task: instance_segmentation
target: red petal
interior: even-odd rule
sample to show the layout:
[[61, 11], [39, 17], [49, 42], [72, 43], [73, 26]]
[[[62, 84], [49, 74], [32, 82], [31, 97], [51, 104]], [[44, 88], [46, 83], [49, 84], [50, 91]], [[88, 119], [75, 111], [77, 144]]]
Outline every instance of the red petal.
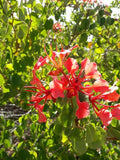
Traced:
[[72, 58], [68, 58], [66, 62], [65, 63], [65, 67], [67, 68], [68, 72], [72, 74], [73, 73], [79, 69], [79, 67], [76, 60]]
[[39, 111], [39, 112], [43, 110], [44, 106], [45, 105], [35, 105], [35, 107], [33, 107]]
[[88, 63], [90, 64], [86, 65], [85, 70], [85, 75], [90, 77], [91, 78], [95, 78], [95, 79], [100, 77], [101, 76], [99, 72], [97, 70], [97, 66], [95, 62], [91, 62], [93, 63]]
[[115, 91], [111, 92], [110, 92], [103, 95], [102, 97], [104, 100], [113, 101], [118, 101], [118, 100], [120, 97], [120, 95]]
[[102, 120], [103, 124], [103, 128], [106, 129], [108, 129], [106, 127], [111, 123], [112, 119], [112, 115], [108, 110], [102, 109], [101, 109], [98, 114], [99, 118]]
[[52, 96], [56, 99], [59, 97], [63, 97], [62, 98], [64, 97], [63, 91], [64, 92], [63, 84], [61, 83], [62, 82], [56, 79], [55, 78], [52, 82], [51, 81], [49, 85], [50, 87]]
[[38, 109], [39, 118], [38, 122], [43, 123], [47, 121], [47, 119], [45, 115], [39, 110]]
[[77, 111], [76, 112], [76, 116], [80, 119], [87, 117], [89, 114], [89, 106], [88, 102], [80, 102], [78, 99], [77, 101], [78, 107], [79, 107]]
[[61, 68], [56, 70], [49, 72], [49, 74], [47, 75], [56, 76], [61, 73], [62, 69], [61, 71]]
[[100, 78], [101, 74], [97, 71], [97, 66], [95, 62], [90, 62], [89, 59], [84, 59], [81, 63], [81, 69], [84, 70], [85, 70], [85, 76], [89, 77], [87, 78], [92, 78], [96, 79]]
[[99, 79], [95, 81], [93, 85], [93, 89], [97, 92], [99, 92], [103, 93], [109, 90], [109, 86], [108, 82], [102, 79]]
[[90, 63], [89, 59], [84, 59], [83, 61], [82, 59], [81, 65], [81, 69], [85, 69], [85, 66]]
[[112, 116], [119, 120], [120, 120], [120, 107], [116, 108], [111, 110]]
[[42, 66], [46, 63], [47, 57], [44, 57], [44, 58], [41, 56], [40, 56], [37, 62], [34, 67], [35, 71], [36, 70], [40, 68], [40, 66]]

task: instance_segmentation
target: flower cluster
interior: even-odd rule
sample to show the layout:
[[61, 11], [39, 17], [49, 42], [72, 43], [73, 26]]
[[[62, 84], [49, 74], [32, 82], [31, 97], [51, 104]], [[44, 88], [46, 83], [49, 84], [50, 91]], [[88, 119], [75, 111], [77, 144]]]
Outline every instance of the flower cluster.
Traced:
[[62, 26], [60, 23], [57, 22], [53, 24], [53, 29], [55, 32], [59, 32], [57, 31], [61, 32], [63, 27]]
[[[48, 54], [45, 48], [44, 47], [46, 55], [45, 57], [40, 56], [38, 60], [33, 69], [33, 79], [31, 82], [31, 86], [27, 86], [29, 89], [27, 91], [35, 93], [32, 96], [30, 101], [34, 108], [38, 110], [39, 116], [39, 122], [46, 122], [46, 117], [42, 111], [43, 111], [44, 107], [47, 102], [47, 100], [51, 100], [55, 103], [58, 98], [66, 98], [66, 102], [68, 99], [68, 103], [72, 103], [72, 98], [76, 96], [76, 103], [77, 107], [76, 114], [77, 119], [81, 119], [87, 117], [90, 111], [90, 107], [91, 105], [96, 115], [102, 120], [103, 126], [106, 130], [107, 127], [111, 122], [113, 118], [120, 120], [120, 104], [110, 106], [105, 104], [104, 102], [112, 102], [117, 101], [120, 97], [120, 95], [116, 92], [117, 86], [115, 86], [115, 84], [111, 87], [110, 88], [108, 82], [102, 79], [101, 76], [100, 72], [97, 70], [97, 66], [95, 62], [90, 62], [90, 59], [83, 59], [80, 66], [77, 62], [76, 59], [68, 57], [70, 53], [74, 48], [78, 47], [77, 45], [67, 50], [62, 49], [60, 52], [56, 51], [52, 51], [52, 47], [51, 46], [51, 51], [52, 55], [50, 57]], [[49, 69], [51, 66], [51, 70], [48, 71], [47, 75], [50, 76], [51, 82], [50, 80], [49, 86], [46, 86], [37, 76], [36, 71], [40, 69], [46, 65]], [[87, 102], [85, 99], [81, 101], [81, 97], [80, 96], [81, 94], [86, 96], [88, 98]], [[74, 104], [73, 107], [75, 107]]]

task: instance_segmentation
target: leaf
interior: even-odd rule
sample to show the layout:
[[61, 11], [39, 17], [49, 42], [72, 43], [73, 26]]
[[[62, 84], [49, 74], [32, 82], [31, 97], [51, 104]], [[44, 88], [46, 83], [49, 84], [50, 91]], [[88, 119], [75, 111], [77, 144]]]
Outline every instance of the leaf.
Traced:
[[89, 28], [89, 22], [90, 24], [89, 19], [83, 19], [81, 23], [81, 25], [82, 29], [86, 29], [85, 30]]
[[35, 13], [37, 14], [41, 14], [42, 10], [42, 7], [40, 3], [38, 5], [37, 3], [34, 7]]
[[62, 134], [63, 127], [62, 124], [58, 123], [55, 125], [54, 133], [55, 131], [55, 134], [60, 135]]
[[6, 69], [7, 67], [9, 71], [10, 71], [14, 70], [13, 65], [12, 63], [8, 63], [10, 64], [6, 64]]
[[20, 75], [16, 74], [12, 75], [12, 77], [11, 82], [13, 86], [20, 86], [22, 84], [22, 80]]
[[16, 130], [14, 132], [15, 135], [19, 137], [23, 137], [22, 136], [24, 132], [23, 128], [21, 127], [23, 126], [18, 126]]
[[109, 16], [106, 20], [106, 21], [108, 25], [112, 25], [114, 23], [114, 19], [110, 17]]
[[89, 143], [93, 143], [91, 142], [95, 141], [95, 132], [96, 132], [95, 128], [95, 124], [92, 123], [90, 124], [85, 128], [87, 129], [86, 132], [86, 142]]
[[26, 37], [28, 32], [28, 27], [26, 23], [22, 23], [18, 25], [17, 36], [19, 39], [22, 39]]
[[1, 73], [0, 76], [0, 86], [3, 86], [5, 82], [4, 78], [3, 77]]
[[45, 29], [47, 30], [52, 29], [53, 25], [53, 21], [54, 20], [50, 19], [46, 21], [45, 24]]
[[114, 139], [114, 138], [120, 140], [120, 131], [115, 128], [111, 126], [109, 126], [107, 130], [107, 136]]
[[7, 149], [11, 147], [11, 143], [9, 139], [5, 139], [4, 142], [5, 149], [6, 147]]
[[106, 133], [104, 129], [100, 127], [97, 126], [95, 129], [95, 135], [93, 136], [95, 136], [93, 141], [90, 143], [88, 143], [89, 148], [94, 149], [96, 149], [102, 146], [103, 145], [104, 145], [106, 137]]
[[31, 150], [29, 151], [30, 155], [32, 155], [36, 160], [37, 158], [37, 152], [33, 151], [35, 150]]
[[78, 137], [80, 136], [74, 136], [76, 137], [72, 137], [71, 141], [73, 149], [76, 153], [77, 155], [81, 155], [85, 153], [87, 151], [86, 142], [85, 144], [85, 139], [83, 138]]
[[24, 21], [25, 20], [25, 16], [27, 13], [25, 8], [21, 7], [21, 9], [20, 7], [18, 11], [19, 19], [20, 21]]
[[87, 40], [87, 34], [86, 33], [82, 33], [81, 35], [80, 42], [85, 43]]
[[60, 115], [60, 119], [62, 123], [62, 124], [64, 127], [68, 127], [72, 125], [74, 121], [75, 117], [75, 112], [71, 105], [70, 105], [66, 103], [66, 104], [63, 109], [61, 114]]
[[101, 26], [105, 24], [105, 18], [103, 17], [99, 19], [98, 22], [100, 25]]

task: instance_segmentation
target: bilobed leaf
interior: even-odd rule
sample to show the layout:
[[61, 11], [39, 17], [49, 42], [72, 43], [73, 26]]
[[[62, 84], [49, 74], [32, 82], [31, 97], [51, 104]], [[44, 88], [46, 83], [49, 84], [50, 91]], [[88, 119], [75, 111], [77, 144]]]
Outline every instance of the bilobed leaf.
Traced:
[[19, 14], [18, 12], [19, 16], [19, 20], [21, 21], [24, 21], [25, 19], [25, 17], [26, 13], [27, 13], [25, 8], [21, 7], [20, 9], [19, 7]]
[[47, 30], [52, 29], [53, 23], [53, 21], [54, 20], [50, 19], [46, 21], [45, 24], [45, 29]]
[[89, 28], [89, 19], [83, 19], [81, 23], [81, 24], [82, 29], [86, 29], [85, 30]]
[[104, 25], [105, 23], [105, 18], [103, 16], [101, 19], [100, 17], [98, 24], [99, 22], [100, 26]]
[[109, 17], [107, 19], [106, 18], [107, 24], [112, 25], [114, 23], [114, 19], [110, 17]]
[[13, 86], [17, 86], [21, 85], [22, 81], [21, 76], [17, 74], [14, 74], [12, 77], [11, 81]]
[[119, 140], [120, 140], [120, 130], [117, 129], [111, 126], [107, 129], [107, 136], [114, 139], [115, 138]]
[[34, 7], [35, 13], [37, 14], [41, 14], [42, 10], [42, 8], [41, 4], [36, 4]]
[[67, 102], [63, 109], [61, 114], [60, 115], [60, 119], [64, 127], [69, 127], [67, 126], [72, 125], [73, 122], [75, 118], [75, 113], [71, 105], [70, 107], [68, 103]]
[[25, 38], [28, 32], [28, 27], [26, 23], [22, 23], [18, 25], [17, 37], [20, 39], [21, 39]]
[[58, 123], [55, 125], [54, 133], [55, 131], [55, 134], [60, 135], [62, 134], [63, 127], [62, 124]]
[[76, 137], [72, 137], [71, 141], [73, 149], [76, 153], [77, 155], [81, 155], [85, 153], [87, 151], [86, 142], [85, 144], [85, 139], [83, 138], [78, 137], [80, 136], [74, 136]]
[[89, 148], [94, 149], [96, 149], [102, 146], [102, 144], [103, 146], [105, 141], [106, 135], [105, 130], [102, 128], [97, 126], [95, 130], [95, 136], [94, 134], [95, 138], [94, 136], [94, 141], [93, 141], [90, 143], [88, 143]]
[[88, 125], [86, 129], [87, 129], [86, 132], [86, 141], [87, 143], [91, 143], [95, 141], [95, 137], [96, 135], [95, 134], [96, 130], [95, 129], [95, 125], [92, 123]]

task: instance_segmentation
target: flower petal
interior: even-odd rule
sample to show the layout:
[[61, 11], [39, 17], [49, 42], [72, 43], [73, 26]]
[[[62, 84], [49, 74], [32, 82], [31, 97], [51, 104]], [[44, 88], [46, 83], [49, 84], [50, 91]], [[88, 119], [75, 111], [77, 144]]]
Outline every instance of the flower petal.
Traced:
[[106, 129], [107, 129], [107, 126], [111, 123], [112, 119], [112, 115], [111, 112], [105, 109], [101, 109], [98, 113], [99, 114], [97, 114], [102, 121], [103, 125], [103, 128]]
[[119, 120], [120, 120], [120, 107], [118, 107], [116, 108], [111, 110], [112, 116]]
[[56, 100], [58, 97], [62, 97], [63, 99], [64, 95], [63, 93], [64, 91], [63, 85], [60, 80], [56, 79], [52, 80], [54, 81], [51, 81], [49, 85], [51, 90], [51, 94]]
[[102, 79], [98, 79], [94, 82], [93, 87], [93, 88], [96, 92], [100, 92], [103, 93], [107, 91], [109, 91], [109, 86], [108, 82]]
[[76, 60], [72, 58], [68, 58], [64, 65], [65, 65], [65, 66], [70, 74], [72, 74], [79, 69], [79, 67]]
[[120, 95], [115, 91], [111, 92], [109, 92], [102, 95], [102, 97], [104, 100], [113, 101], [117, 101], [120, 97]]
[[80, 119], [87, 117], [89, 114], [89, 106], [88, 102], [80, 102], [78, 99], [77, 101], [78, 107], [79, 107], [77, 111], [76, 112], [76, 116]]
[[46, 63], [47, 59], [47, 57], [44, 57], [44, 58], [41, 56], [40, 56], [37, 62], [34, 67], [34, 70], [37, 70], [38, 69]]
[[43, 123], [47, 121], [47, 119], [45, 115], [41, 112], [42, 111], [38, 109], [39, 118], [38, 122]]

